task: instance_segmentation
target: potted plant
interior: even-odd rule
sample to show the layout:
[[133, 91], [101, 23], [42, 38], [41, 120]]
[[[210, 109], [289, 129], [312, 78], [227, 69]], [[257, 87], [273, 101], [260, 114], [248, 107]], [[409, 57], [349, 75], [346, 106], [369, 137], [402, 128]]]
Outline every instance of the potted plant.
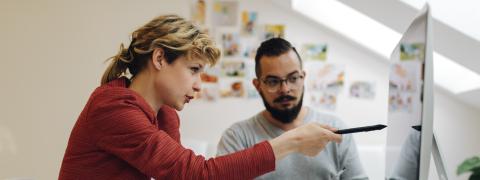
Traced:
[[476, 156], [473, 157], [468, 159], [467, 159], [460, 164], [457, 169], [457, 175], [459, 175], [468, 172], [472, 172], [471, 177], [470, 175], [469, 180], [480, 180], [480, 157]]

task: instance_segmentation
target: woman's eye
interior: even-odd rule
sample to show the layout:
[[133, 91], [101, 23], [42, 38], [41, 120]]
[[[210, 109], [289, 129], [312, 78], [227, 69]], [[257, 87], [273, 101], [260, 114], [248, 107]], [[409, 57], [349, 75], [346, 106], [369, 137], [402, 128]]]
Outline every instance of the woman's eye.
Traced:
[[200, 72], [200, 68], [196, 67], [192, 67], [190, 68], [193, 73], [197, 73]]

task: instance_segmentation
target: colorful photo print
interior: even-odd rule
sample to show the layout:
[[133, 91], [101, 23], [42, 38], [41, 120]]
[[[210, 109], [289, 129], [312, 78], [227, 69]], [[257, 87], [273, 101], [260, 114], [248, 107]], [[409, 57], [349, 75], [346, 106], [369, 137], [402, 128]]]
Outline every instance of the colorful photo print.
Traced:
[[243, 11], [241, 17], [241, 31], [242, 35], [253, 35], [255, 34], [257, 19], [257, 12], [245, 11]]
[[420, 93], [419, 89], [421, 86], [420, 74], [421, 70], [421, 62], [417, 61], [410, 61], [406, 62], [395, 63], [391, 67], [389, 85], [389, 112], [411, 112], [416, 103], [418, 103], [419, 93]]
[[204, 26], [206, 22], [206, 4], [205, 0], [192, 0], [191, 11], [191, 15], [192, 21], [196, 24], [200, 26]]
[[202, 100], [214, 102], [218, 100], [220, 96], [220, 92], [219, 85], [218, 83], [203, 83], [200, 92], [196, 93], [196, 97], [195, 98]]
[[416, 92], [418, 84], [417, 86], [421, 66], [420, 63], [396, 63], [391, 66], [391, 67], [389, 83], [389, 91], [410, 92]]
[[221, 62], [220, 66], [223, 76], [230, 77], [244, 77], [246, 73], [245, 74], [246, 70], [245, 62], [241, 61], [225, 61]]
[[425, 47], [424, 43], [403, 43], [401, 44], [400, 45], [400, 60], [403, 61], [413, 60], [424, 61], [425, 53]]
[[307, 82], [307, 90], [314, 92], [324, 92], [332, 94], [338, 94], [343, 88], [344, 84], [345, 74], [344, 67], [332, 64], [324, 64], [326, 65], [317, 66], [309, 68], [309, 74]]
[[390, 91], [389, 93], [389, 97], [388, 101], [389, 105], [389, 112], [410, 112], [412, 111], [414, 99], [413, 98], [413, 93], [409, 92], [394, 92]]
[[238, 8], [238, 2], [234, 1], [216, 1], [218, 2], [214, 2], [213, 11], [213, 18], [212, 20], [215, 26], [234, 26], [237, 24]]
[[241, 47], [241, 56], [245, 58], [248, 58], [253, 60], [256, 54], [256, 51], [258, 47], [257, 46], [257, 45], [245, 43]]
[[325, 44], [305, 44], [304, 43], [302, 52], [304, 60], [309, 60], [326, 61], [327, 57], [327, 45]]
[[203, 73], [200, 75], [201, 77], [202, 82], [207, 83], [218, 83], [219, 81], [219, 77], [221, 74], [221, 70], [218, 66], [211, 67], [207, 67], [205, 68]]
[[223, 35], [222, 33], [221, 39], [223, 50], [223, 55], [226, 56], [238, 56], [240, 51], [240, 40], [238, 34], [234, 33], [224, 33]]
[[241, 80], [233, 80], [231, 81], [226, 81], [221, 83], [221, 85], [220, 96], [223, 98], [227, 98], [231, 97], [236, 98], [244, 98], [246, 94], [245, 91], [245, 86], [243, 81]]
[[352, 83], [350, 87], [350, 97], [361, 99], [373, 99], [375, 96], [375, 87], [374, 83], [367, 82], [363, 81], [356, 81]]
[[202, 82], [207, 83], [218, 83], [219, 79], [217, 75], [207, 73], [203, 73], [202, 72], [201, 77]]
[[285, 26], [284, 25], [280, 25], [276, 24], [277, 25], [268, 24], [266, 25], [265, 26], [263, 39], [266, 40], [273, 38], [278, 38], [276, 37], [285, 38], [285, 32], [284, 34], [285, 28]]
[[337, 102], [337, 94], [324, 92], [315, 92], [310, 95], [310, 102], [312, 106], [326, 110], [333, 111], [335, 111]]

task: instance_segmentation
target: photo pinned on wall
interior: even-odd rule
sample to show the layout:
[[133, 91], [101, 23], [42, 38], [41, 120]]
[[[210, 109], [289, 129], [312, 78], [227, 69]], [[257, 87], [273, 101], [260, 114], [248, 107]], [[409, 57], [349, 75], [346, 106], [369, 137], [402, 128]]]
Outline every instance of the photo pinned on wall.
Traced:
[[200, 78], [201, 76], [201, 81], [204, 83], [218, 83], [219, 81], [219, 72], [218, 68], [214, 67], [206, 69], [205, 68], [205, 72], [201, 73]]
[[237, 24], [238, 8], [238, 2], [236, 1], [215, 1], [213, 7], [213, 16], [212, 20], [215, 26], [234, 26]]
[[349, 90], [350, 90], [350, 97], [361, 99], [374, 99], [375, 95], [375, 84], [370, 82], [362, 81], [356, 81], [352, 83]]
[[317, 93], [312, 93], [310, 96], [310, 101], [312, 106], [327, 110], [334, 111], [335, 111], [337, 102], [337, 95], [333, 93], [329, 93], [325, 92], [326, 93], [320, 92], [315, 92]]
[[425, 54], [425, 44], [423, 43], [404, 43], [400, 44], [400, 60], [403, 61], [408, 61], [412, 60], [423, 61]]
[[220, 75], [218, 68], [209, 68], [205, 69], [205, 72], [200, 75], [202, 83], [202, 87], [200, 91], [200, 92], [197, 93], [195, 98], [208, 101], [214, 101], [218, 100], [220, 94], [219, 85], [219, 73]]
[[199, 98], [198, 99], [207, 101], [211, 102], [215, 102], [219, 99], [220, 93], [219, 84], [217, 83], [203, 83], [200, 92], [197, 93], [195, 98]]
[[345, 76], [345, 71], [343, 66], [336, 65], [332, 64], [326, 64], [319, 66], [310, 66], [313, 68], [309, 68], [309, 79], [307, 84], [309, 90], [314, 92], [317, 91], [330, 92], [339, 93], [343, 89]]
[[389, 92], [389, 96], [388, 100], [389, 104], [389, 112], [411, 112], [413, 107], [413, 93], [409, 92]]
[[220, 66], [222, 73], [223, 76], [228, 77], [245, 77], [246, 71], [246, 69], [245, 62], [239, 60], [237, 61], [230, 60], [226, 60], [221, 62]]
[[412, 62], [410, 63], [397, 63], [392, 65], [391, 68], [390, 78], [389, 85], [389, 112], [411, 112], [413, 108], [415, 101], [416, 94], [418, 90], [420, 81], [418, 78], [420, 78], [418, 74], [420, 73], [421, 69], [421, 62]]
[[285, 27], [284, 25], [276, 24], [266, 24], [265, 27], [263, 35], [263, 40], [268, 40], [268, 39], [280, 37], [281, 38], [285, 38]]
[[309, 68], [307, 69], [309, 76], [307, 76], [307, 89], [310, 95], [310, 101], [313, 106], [325, 109], [334, 111], [336, 107], [337, 98], [344, 86], [345, 72], [344, 66], [337, 65], [331, 64], [313, 64], [311, 62]]
[[230, 56], [238, 56], [240, 52], [240, 39], [237, 33], [224, 33], [221, 35], [221, 39], [223, 51], [223, 55], [227, 57]]
[[242, 38], [241, 43], [241, 57], [251, 59], [253, 60], [256, 54], [256, 51], [259, 45], [258, 39], [254, 38]]
[[301, 47], [303, 48], [302, 51], [303, 57], [306, 61], [307, 60], [326, 61], [327, 57], [327, 45], [325, 44], [305, 44]]
[[242, 57], [252, 59], [254, 59], [256, 54], [257, 47], [255, 45], [245, 44], [242, 48]]
[[258, 12], [247, 11], [243, 11], [241, 15], [241, 31], [242, 35], [252, 35], [256, 34], [257, 19], [258, 18], [257, 13]]
[[223, 98], [244, 98], [246, 94], [245, 89], [245, 85], [243, 80], [237, 79], [222, 79], [222, 81], [220, 84], [220, 96]]
[[413, 62], [411, 63], [398, 63], [392, 64], [390, 72], [389, 83], [390, 90], [398, 91], [403, 92], [416, 92], [418, 88], [418, 77], [421, 70], [421, 65], [422, 64]]
[[192, 21], [196, 24], [200, 26], [205, 26], [206, 22], [206, 4], [205, 0], [192, 0], [191, 9], [191, 15]]

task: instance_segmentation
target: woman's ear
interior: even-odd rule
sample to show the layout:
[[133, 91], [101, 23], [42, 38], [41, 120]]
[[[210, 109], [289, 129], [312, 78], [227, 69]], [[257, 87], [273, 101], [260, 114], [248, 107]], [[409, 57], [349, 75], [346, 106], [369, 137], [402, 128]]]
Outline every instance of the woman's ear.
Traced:
[[151, 59], [153, 65], [155, 69], [159, 70], [165, 65], [166, 61], [164, 54], [164, 50], [161, 48], [155, 48], [153, 51]]

